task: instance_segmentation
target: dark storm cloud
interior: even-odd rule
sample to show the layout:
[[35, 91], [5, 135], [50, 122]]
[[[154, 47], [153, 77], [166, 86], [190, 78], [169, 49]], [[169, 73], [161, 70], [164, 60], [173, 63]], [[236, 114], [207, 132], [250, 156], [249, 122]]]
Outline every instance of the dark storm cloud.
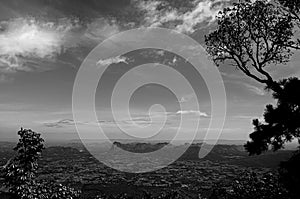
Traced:
[[0, 3], [0, 19], [7, 19], [12, 17], [29, 16], [34, 16], [55, 18], [60, 17], [73, 17], [71, 16], [79, 17], [85, 19], [102, 16], [103, 15], [112, 15], [126, 9], [130, 4], [131, 0], [67, 0], [2, 0]]

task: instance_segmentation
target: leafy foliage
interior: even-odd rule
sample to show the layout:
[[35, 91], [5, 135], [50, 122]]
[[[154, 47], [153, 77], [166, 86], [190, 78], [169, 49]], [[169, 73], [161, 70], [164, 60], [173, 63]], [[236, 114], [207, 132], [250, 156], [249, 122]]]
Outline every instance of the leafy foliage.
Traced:
[[41, 155], [42, 151], [44, 148], [44, 140], [42, 139], [40, 134], [33, 131], [29, 129], [22, 129], [17, 133], [20, 137], [19, 141], [14, 149], [17, 153], [4, 167], [4, 171], [5, 185], [14, 196], [12, 197], [19, 199], [74, 199], [79, 198], [80, 192], [66, 186], [60, 184], [56, 184], [52, 182], [36, 182], [36, 175], [38, 167], [38, 163], [37, 162]]
[[279, 3], [283, 6], [288, 9], [288, 10], [294, 17], [298, 22], [299, 24], [300, 20], [299, 14], [300, 12], [300, 1], [298, 0], [278, 0]]
[[17, 133], [20, 137], [19, 141], [17, 145], [14, 149], [17, 153], [15, 157], [10, 160], [4, 168], [5, 176], [5, 183], [11, 192], [23, 197], [24, 192], [31, 192], [33, 187], [35, 186], [35, 178], [38, 166], [37, 161], [39, 158], [44, 147], [43, 143], [44, 141], [40, 136], [40, 134], [36, 133], [31, 130], [22, 129]]
[[257, 118], [253, 122], [254, 128], [254, 132], [250, 134], [251, 141], [248, 141], [244, 148], [251, 154], [260, 154], [264, 151], [268, 151], [270, 145], [274, 151], [283, 148], [285, 143], [291, 141], [295, 138], [299, 140], [300, 136], [300, 95], [297, 95], [297, 92], [300, 86], [300, 80], [296, 78], [291, 78], [289, 79], [285, 79], [279, 82], [280, 87], [282, 88], [282, 92], [274, 92], [273, 97], [278, 101], [275, 107], [272, 105], [267, 105], [264, 114], [264, 122], [260, 122]]
[[254, 131], [250, 136], [251, 140], [245, 146], [250, 155], [255, 154], [259, 154], [264, 151], [268, 150], [271, 145], [274, 150], [281, 149], [286, 142], [290, 142], [295, 138], [299, 138], [299, 106], [300, 100], [295, 94], [299, 85], [299, 80], [294, 78], [280, 81], [281, 82], [274, 81], [272, 77], [266, 68], [271, 65], [282, 64], [287, 63], [290, 59], [294, 49], [299, 49], [300, 42], [297, 40], [295, 30], [295, 15], [299, 16], [299, 1], [289, 0], [278, 0], [282, 6], [266, 0], [258, 0], [254, 2], [248, 1], [239, 2], [229, 8], [225, 8], [217, 17], [218, 24], [217, 29], [205, 37], [208, 52], [217, 65], [226, 61], [239, 69], [245, 74], [251, 78], [266, 85], [266, 88], [273, 91], [273, 95], [277, 102], [277, 106], [267, 105], [264, 115], [265, 122], [262, 122], [257, 119], [253, 121]]
[[218, 25], [216, 30], [205, 36], [205, 40], [208, 52], [213, 60], [218, 65], [226, 61], [241, 70], [243, 73], [259, 82], [266, 84], [274, 90], [280, 89], [274, 81], [269, 73], [265, 69], [267, 66], [285, 63], [289, 61], [292, 54], [293, 54], [291, 49], [297, 45], [293, 37], [294, 24], [291, 15], [283, 11], [279, 7], [268, 1], [264, 0], [258, 0], [253, 3], [249, 1], [237, 3], [229, 8], [224, 8], [224, 10], [220, 12], [217, 18]]
[[51, 182], [44, 182], [37, 185], [35, 189], [36, 196], [34, 196], [38, 199], [76, 199], [80, 197], [80, 194], [81, 192], [67, 186], [61, 185], [63, 184], [58, 184]]

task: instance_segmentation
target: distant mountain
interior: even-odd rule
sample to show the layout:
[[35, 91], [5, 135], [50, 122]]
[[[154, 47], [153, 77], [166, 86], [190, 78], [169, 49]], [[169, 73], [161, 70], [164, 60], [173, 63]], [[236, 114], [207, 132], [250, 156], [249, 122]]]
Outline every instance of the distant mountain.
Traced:
[[[203, 158], [203, 160], [218, 161], [218, 162], [221, 161], [229, 159], [234, 157], [235, 158], [239, 158], [247, 156], [247, 153], [244, 151], [243, 146], [239, 145], [215, 145], [212, 150], [207, 156]], [[192, 144], [188, 149], [181, 157], [180, 159], [183, 160], [199, 160], [199, 158], [198, 154], [201, 147], [201, 144]]]
[[230, 140], [221, 139], [217, 140], [203, 140], [199, 142], [205, 142], [207, 144], [212, 144], [216, 145], [214, 144], [221, 145], [243, 145], [248, 141], [244, 140]]
[[[208, 144], [215, 144], [234, 145], [244, 145], [246, 142], [246, 140], [227, 140], [223, 139], [215, 140], [201, 140], [197, 139], [192, 142], [194, 143], [204, 143], [204, 142]], [[170, 140], [162, 140], [164, 139], [156, 140], [145, 140], [137, 139], [139, 140], [133, 139], [111, 139], [110, 141], [111, 143], [115, 142], [119, 142], [123, 144], [134, 143], [159, 143], [170, 142]], [[99, 140], [93, 139], [88, 139], [84, 140], [74, 139], [76, 140], [71, 140], [65, 143], [73, 143], [73, 144], [77, 143], [81, 143], [83, 142], [87, 144], [96, 143], [103, 143], [108, 142], [108, 140], [104, 140], [98, 139]], [[188, 142], [187, 140], [177, 140], [172, 142], [176, 145], [180, 145], [184, 144]], [[55, 144], [53, 143], [55, 142], [51, 142], [51, 145]], [[61, 144], [61, 142], [58, 143]]]
[[[263, 167], [274, 168], [279, 166], [280, 162], [288, 160], [292, 155], [293, 151], [283, 150], [276, 152], [268, 152], [264, 154], [257, 156], [249, 156], [242, 145], [215, 145], [210, 153], [202, 159], [199, 159], [198, 153], [202, 145], [201, 143], [197, 144], [192, 144], [178, 160], [184, 161], [189, 160], [198, 161], [209, 160], [209, 161], [222, 163], [247, 167]], [[155, 144], [147, 143], [131, 143], [123, 144], [119, 142], [115, 142], [111, 150], [115, 150], [114, 147], [119, 147], [127, 151], [138, 153], [145, 153], [154, 151], [159, 149], [168, 144], [166, 143], [159, 143]], [[168, 148], [171, 154], [174, 149], [175, 150], [183, 146], [173, 146]]]
[[[215, 162], [246, 167], [263, 167], [274, 168], [278, 166], [281, 161], [289, 160], [293, 152], [292, 150], [281, 150], [277, 152], [268, 152], [258, 156], [248, 156], [248, 153], [244, 149], [242, 145], [215, 145], [210, 153], [202, 159], [199, 159], [198, 154], [202, 144], [198, 143], [199, 144], [192, 144], [179, 159], [181, 161], [202, 161], [207, 160]], [[47, 147], [42, 154], [42, 162], [46, 163], [50, 161], [80, 159], [78, 158], [88, 159], [93, 157], [88, 150], [86, 150], [82, 144], [75, 143], [68, 146], [59, 146]], [[119, 147], [125, 150], [137, 153], [146, 153], [160, 149], [168, 144], [164, 142], [160, 143], [127, 143], [115, 142], [113, 145], [106, 143], [91, 145], [89, 149], [96, 151], [108, 151], [115, 150], [115, 147]], [[0, 164], [3, 165], [14, 155], [13, 147], [15, 145], [10, 143], [0, 144]], [[171, 145], [166, 148], [171, 153], [180, 148], [184, 145], [176, 146]]]
[[[208, 160], [213, 162], [217, 162], [231, 165], [235, 165], [247, 167], [260, 167], [275, 168], [279, 166], [280, 162], [288, 160], [290, 158], [294, 151], [282, 150], [275, 152], [270, 151], [263, 154], [262, 155], [250, 156], [248, 154], [241, 145], [215, 145], [211, 152], [201, 160]], [[199, 151], [201, 146], [197, 145], [191, 145], [187, 151], [181, 156], [180, 160], [200, 160], [198, 156]]]
[[147, 153], [159, 150], [160, 149], [169, 144], [167, 142], [161, 143], [129, 143], [125, 144], [118, 142], [114, 142], [112, 146], [111, 150], [115, 150], [117, 146], [118, 147], [122, 149], [130, 152], [139, 153]]

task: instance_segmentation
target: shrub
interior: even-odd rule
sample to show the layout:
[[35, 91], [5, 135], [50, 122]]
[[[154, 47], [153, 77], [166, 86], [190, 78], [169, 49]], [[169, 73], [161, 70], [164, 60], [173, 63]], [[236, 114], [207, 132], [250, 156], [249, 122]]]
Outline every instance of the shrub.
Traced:
[[33, 131], [29, 129], [22, 129], [17, 133], [20, 137], [19, 141], [14, 149], [17, 153], [15, 157], [11, 158], [3, 168], [4, 176], [4, 182], [9, 191], [13, 196], [14, 199], [74, 199], [79, 198], [80, 192], [66, 186], [60, 184], [56, 184], [52, 182], [37, 182], [36, 177], [38, 166], [38, 159], [40, 158], [42, 150], [44, 149], [44, 140], [42, 139], [40, 134]]

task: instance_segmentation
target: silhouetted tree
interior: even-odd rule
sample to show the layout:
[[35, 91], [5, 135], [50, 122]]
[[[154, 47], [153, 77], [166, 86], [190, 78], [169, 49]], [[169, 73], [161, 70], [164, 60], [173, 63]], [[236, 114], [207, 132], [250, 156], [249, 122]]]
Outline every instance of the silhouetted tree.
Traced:
[[[250, 154], [259, 154], [263, 151], [268, 150], [270, 145], [276, 150], [282, 148], [284, 143], [290, 141], [295, 138], [299, 138], [299, 121], [298, 116], [299, 112], [298, 107], [300, 100], [295, 95], [299, 80], [295, 78], [287, 80], [275, 81], [266, 69], [272, 65], [283, 64], [289, 61], [293, 53], [292, 48], [298, 48], [297, 40], [295, 42], [294, 28], [294, 17], [288, 12], [284, 11], [281, 7], [270, 1], [262, 0], [258, 0], [253, 3], [250, 1], [245, 1], [234, 4], [233, 7], [226, 8], [221, 12], [217, 18], [218, 24], [217, 29], [212, 32], [205, 38], [208, 52], [216, 64], [227, 61], [231, 65], [235, 66], [251, 78], [266, 85], [266, 88], [274, 92], [273, 96], [277, 101], [277, 108], [270, 105], [267, 106], [264, 116], [265, 121], [262, 122], [257, 119], [253, 121], [255, 131], [250, 135], [251, 141], [246, 144], [246, 148]], [[280, 3], [294, 12], [299, 14], [299, 3], [294, 3], [288, 0], [281, 0]]]
[[297, 22], [298, 23], [300, 23], [300, 1], [298, 0], [278, 0], [278, 1], [283, 7], [287, 9], [287, 11], [291, 13], [294, 18]]
[[281, 90], [277, 83], [266, 69], [272, 65], [283, 64], [289, 61], [293, 53], [292, 49], [298, 47], [294, 37], [294, 25], [292, 16], [289, 13], [285, 12], [273, 3], [266, 0], [258, 0], [253, 3], [247, 1], [236, 3], [232, 6], [221, 11], [217, 17], [217, 29], [205, 36], [206, 48], [213, 61], [218, 65], [225, 62], [239, 69], [249, 77], [259, 82], [264, 84], [270, 89], [277, 91]]
[[[276, 106], [271, 105], [267, 105], [264, 114], [264, 122], [257, 121], [257, 119], [253, 121], [255, 131], [250, 134], [251, 141], [248, 141], [245, 145], [246, 150], [252, 155], [255, 154], [260, 154], [264, 151], [267, 151], [270, 147], [275, 151], [284, 147], [284, 144], [297, 138], [300, 143], [300, 97], [299, 93], [300, 84], [300, 80], [296, 78], [289, 78], [291, 79], [282, 80], [279, 84], [282, 88], [282, 92], [274, 92], [273, 96], [277, 101]], [[286, 188], [290, 191], [291, 195], [295, 198], [300, 195], [300, 172], [299, 168], [300, 164], [300, 152], [298, 151], [291, 159], [281, 164], [279, 171], [281, 175], [281, 179]]]
[[[267, 69], [271, 66], [288, 63], [294, 51], [300, 49], [299, 31], [300, 23], [300, 0], [281, 0], [275, 1], [259, 0], [252, 2], [248, 0], [244, 0], [234, 4], [232, 7], [225, 9], [217, 16], [218, 28], [205, 37], [208, 52], [217, 65], [225, 62], [239, 69], [249, 77], [265, 85], [267, 89], [273, 91], [273, 96], [276, 101], [276, 106], [271, 105], [267, 105], [264, 114], [264, 121], [253, 120], [254, 132], [250, 134], [251, 141], [247, 142], [245, 146], [250, 155], [259, 154], [271, 148], [275, 151], [284, 147], [284, 143], [300, 138], [300, 100], [298, 90], [300, 87], [300, 80], [296, 78], [285, 79], [280, 81], [275, 81]], [[299, 183], [300, 175], [292, 175], [296, 166], [300, 160], [300, 155], [295, 155], [292, 159], [281, 165], [281, 172], [283, 181]], [[300, 190], [299, 186], [294, 187], [289, 191]], [[287, 188], [290, 186], [285, 183]]]
[[300, 80], [296, 78], [291, 78], [280, 81], [279, 84], [282, 88], [282, 92], [274, 92], [273, 96], [277, 101], [276, 106], [271, 105], [267, 105], [264, 114], [264, 122], [260, 122], [257, 118], [253, 122], [255, 131], [250, 134], [251, 141], [248, 141], [244, 148], [251, 154], [259, 154], [269, 149], [270, 145], [274, 151], [283, 148], [285, 143], [291, 141], [296, 138], [299, 142], [300, 134], [300, 97], [299, 93], [300, 84]]
[[21, 197], [23, 196], [25, 192], [30, 192], [35, 185], [36, 184], [35, 179], [36, 174], [38, 166], [37, 162], [39, 158], [44, 147], [43, 143], [44, 141], [40, 136], [40, 134], [36, 133], [31, 130], [24, 129], [20, 128], [22, 129], [17, 133], [20, 137], [19, 141], [17, 145], [14, 149], [17, 153], [17, 155], [8, 161], [8, 162], [4, 168], [5, 176], [5, 184], [8, 188], [10, 192], [17, 195]]
[[33, 131], [29, 129], [22, 129], [22, 127], [18, 134], [20, 137], [19, 141], [14, 149], [17, 152], [15, 157], [9, 160], [7, 164], [3, 168], [4, 175], [5, 185], [13, 195], [13, 199], [75, 199], [79, 197], [79, 192], [73, 189], [63, 185], [45, 181], [43, 182], [36, 182], [36, 175], [38, 167], [38, 161], [44, 148], [44, 140], [42, 139], [40, 134]]

